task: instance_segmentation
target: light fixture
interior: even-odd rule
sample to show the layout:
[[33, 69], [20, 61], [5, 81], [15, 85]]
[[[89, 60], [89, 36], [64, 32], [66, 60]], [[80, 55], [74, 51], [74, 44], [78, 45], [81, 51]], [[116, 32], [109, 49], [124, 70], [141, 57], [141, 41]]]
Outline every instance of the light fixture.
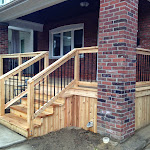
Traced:
[[83, 7], [88, 7], [89, 6], [89, 2], [85, 1], [81, 1], [83, 2], [80, 2], [80, 6]]

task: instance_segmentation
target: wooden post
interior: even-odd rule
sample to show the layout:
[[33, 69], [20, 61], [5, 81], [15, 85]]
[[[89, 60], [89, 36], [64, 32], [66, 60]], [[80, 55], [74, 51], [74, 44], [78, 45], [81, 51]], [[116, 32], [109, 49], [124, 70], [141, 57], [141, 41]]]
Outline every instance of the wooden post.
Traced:
[[33, 136], [34, 134], [34, 126], [33, 122], [34, 108], [34, 82], [30, 82], [32, 83], [28, 83], [28, 88], [27, 103], [27, 121], [29, 129], [29, 136]]
[[[49, 53], [46, 53], [44, 59], [44, 69], [46, 69], [49, 65]], [[44, 85], [48, 85], [47, 84], [48, 80], [47, 82], [47, 77], [45, 77], [44, 81]]]
[[[19, 67], [22, 63], [22, 59], [21, 54], [19, 54], [18, 61], [18, 62]], [[19, 81], [21, 81], [22, 75], [20, 71], [19, 74]]]
[[46, 53], [44, 59], [44, 69], [48, 67], [49, 65], [49, 55], [50, 54]]
[[4, 109], [5, 101], [5, 83], [4, 85], [5, 81], [6, 80], [2, 79], [0, 81], [0, 116], [3, 116], [5, 113], [5, 107]]
[[1, 55], [0, 57], [0, 76], [4, 75], [3, 74], [3, 59]]
[[76, 82], [76, 86], [75, 84], [76, 88], [78, 86], [79, 76], [79, 69], [80, 63], [79, 54], [77, 50], [74, 61], [74, 79]]

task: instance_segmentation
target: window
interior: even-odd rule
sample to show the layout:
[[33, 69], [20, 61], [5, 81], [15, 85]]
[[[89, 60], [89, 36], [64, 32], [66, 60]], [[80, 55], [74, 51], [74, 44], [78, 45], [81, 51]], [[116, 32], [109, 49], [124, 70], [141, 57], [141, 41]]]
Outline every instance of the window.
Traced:
[[78, 25], [73, 25], [65, 26], [54, 29], [50, 31], [50, 44], [49, 42], [50, 48], [49, 46], [50, 52], [50, 58], [57, 59], [55, 58], [59, 58], [71, 51], [72, 49], [76, 48], [80, 48], [84, 46], [83, 35], [83, 24], [76, 24]]

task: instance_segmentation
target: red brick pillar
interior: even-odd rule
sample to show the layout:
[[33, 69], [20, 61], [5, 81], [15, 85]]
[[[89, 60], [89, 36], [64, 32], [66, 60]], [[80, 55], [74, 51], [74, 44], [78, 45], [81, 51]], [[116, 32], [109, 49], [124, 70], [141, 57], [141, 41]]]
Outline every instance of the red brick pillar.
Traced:
[[0, 54], [2, 54], [6, 53], [7, 55], [8, 51], [8, 24], [4, 23], [0, 23]]
[[114, 138], [119, 140], [123, 140], [134, 134], [135, 128], [135, 95], [136, 73], [136, 51], [135, 51], [137, 40], [137, 32], [138, 10], [138, 0], [100, 0], [99, 38], [98, 66], [98, 114], [98, 132]]

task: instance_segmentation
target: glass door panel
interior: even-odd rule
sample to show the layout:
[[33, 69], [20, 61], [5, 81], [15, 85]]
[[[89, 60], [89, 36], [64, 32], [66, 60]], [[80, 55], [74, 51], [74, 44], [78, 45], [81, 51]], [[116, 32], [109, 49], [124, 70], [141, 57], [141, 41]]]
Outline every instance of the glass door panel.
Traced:
[[60, 56], [60, 47], [61, 43], [60, 45], [61, 38], [61, 34], [59, 32], [58, 34], [54, 34], [53, 37], [53, 56]]
[[71, 31], [67, 32], [64, 32], [63, 35], [63, 55], [64, 55], [71, 51]]

